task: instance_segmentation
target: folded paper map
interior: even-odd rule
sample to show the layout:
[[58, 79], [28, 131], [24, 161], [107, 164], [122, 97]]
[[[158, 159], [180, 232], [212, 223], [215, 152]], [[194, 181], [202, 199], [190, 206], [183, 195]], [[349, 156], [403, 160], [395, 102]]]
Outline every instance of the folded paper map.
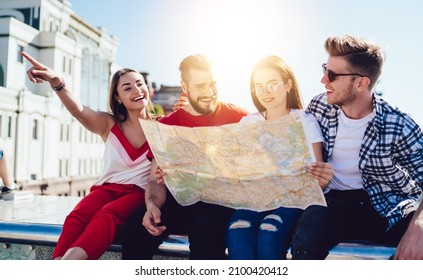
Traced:
[[258, 211], [272, 210], [281, 206], [305, 209], [309, 205], [326, 205], [322, 191], [317, 182], [307, 172], [307, 166], [314, 161], [311, 146], [307, 144], [306, 137], [303, 131], [302, 114], [294, 114], [276, 120], [268, 121], [248, 122], [212, 127], [198, 127], [192, 128], [162, 124], [156, 121], [141, 120], [143, 129], [158, 165], [166, 172], [165, 181], [166, 185], [179, 204], [184, 206], [193, 204], [199, 201], [225, 206], [237, 209], [248, 209]]

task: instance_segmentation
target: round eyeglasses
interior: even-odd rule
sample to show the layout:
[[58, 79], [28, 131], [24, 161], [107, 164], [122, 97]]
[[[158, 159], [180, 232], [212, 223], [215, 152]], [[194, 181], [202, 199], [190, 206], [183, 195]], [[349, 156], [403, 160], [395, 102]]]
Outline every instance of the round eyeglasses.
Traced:
[[[285, 82], [281, 81], [280, 83], [268, 83], [265, 85], [266, 91], [273, 94], [277, 92], [279, 86]], [[254, 93], [256, 96], [260, 96], [263, 95], [264, 91], [264, 86], [259, 85], [255, 85], [254, 88]]]

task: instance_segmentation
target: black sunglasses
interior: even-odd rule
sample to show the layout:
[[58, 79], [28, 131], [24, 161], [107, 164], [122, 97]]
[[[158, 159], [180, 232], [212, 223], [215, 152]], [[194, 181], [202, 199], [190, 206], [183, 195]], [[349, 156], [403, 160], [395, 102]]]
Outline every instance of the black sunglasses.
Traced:
[[322, 66], [323, 74], [326, 75], [327, 73], [329, 82], [333, 82], [336, 78], [336, 77], [341, 76], [351, 76], [356, 75], [361, 77], [365, 77], [366, 76], [356, 73], [350, 73], [342, 74], [338, 74], [328, 69], [327, 70], [326, 63], [323, 63]]

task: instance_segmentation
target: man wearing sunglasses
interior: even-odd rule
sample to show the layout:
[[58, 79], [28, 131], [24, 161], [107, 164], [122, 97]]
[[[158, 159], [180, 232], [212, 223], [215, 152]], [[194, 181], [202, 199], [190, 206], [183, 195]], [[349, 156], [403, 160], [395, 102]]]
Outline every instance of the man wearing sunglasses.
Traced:
[[324, 160], [333, 165], [334, 175], [325, 192], [328, 207], [313, 206], [306, 209], [298, 222], [292, 245], [292, 259], [324, 259], [332, 247], [344, 240], [366, 240], [398, 247], [393, 259], [423, 259], [423, 203], [421, 203], [423, 183], [423, 139], [421, 129], [411, 117], [393, 107], [374, 93], [373, 89], [381, 73], [385, 55], [381, 47], [366, 39], [352, 36], [336, 36], [326, 39], [325, 48], [329, 55], [327, 62], [323, 64], [323, 76], [321, 81], [325, 86], [326, 92], [317, 96], [310, 102], [307, 111], [316, 117], [320, 125], [324, 139], [323, 150]]

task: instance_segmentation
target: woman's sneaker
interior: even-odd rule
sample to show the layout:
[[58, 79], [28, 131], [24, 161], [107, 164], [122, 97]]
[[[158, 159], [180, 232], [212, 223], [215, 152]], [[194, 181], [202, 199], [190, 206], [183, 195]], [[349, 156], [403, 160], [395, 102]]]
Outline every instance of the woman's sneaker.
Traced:
[[18, 188], [16, 187], [13, 189], [8, 188], [10, 187], [4, 186], [1, 190], [1, 195], [3, 200], [14, 200], [14, 195], [18, 190]]

